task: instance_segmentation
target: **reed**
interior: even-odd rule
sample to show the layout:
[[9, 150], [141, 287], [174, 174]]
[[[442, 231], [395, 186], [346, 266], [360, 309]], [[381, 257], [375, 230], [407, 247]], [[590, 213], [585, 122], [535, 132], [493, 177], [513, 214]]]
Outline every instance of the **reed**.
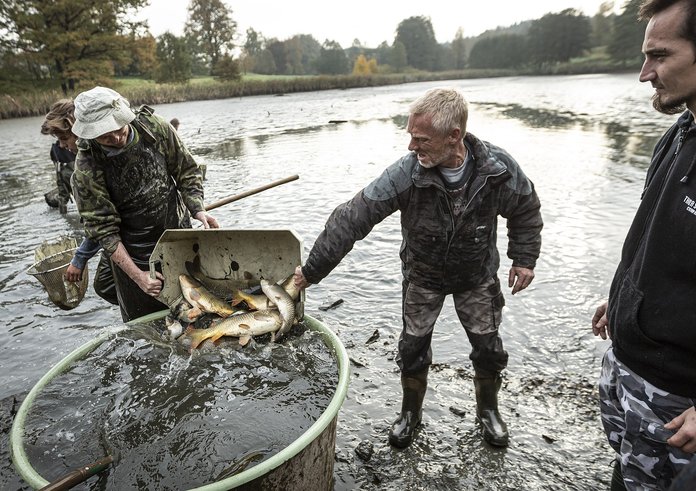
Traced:
[[[220, 82], [212, 79], [183, 84], [157, 84], [143, 80], [141, 84], [131, 80], [128, 84], [115, 84], [114, 87], [135, 106], [142, 104], [153, 105], [187, 101], [220, 99], [260, 95], [269, 95], [289, 93], [380, 86], [426, 81], [510, 76], [518, 73], [512, 70], [469, 70], [438, 72], [415, 72], [362, 76], [352, 75], [330, 76], [273, 77], [265, 79], [249, 78], [234, 82]], [[65, 96], [62, 92], [55, 90], [27, 90], [20, 93], [0, 95], [0, 119], [45, 115], [54, 101]]]

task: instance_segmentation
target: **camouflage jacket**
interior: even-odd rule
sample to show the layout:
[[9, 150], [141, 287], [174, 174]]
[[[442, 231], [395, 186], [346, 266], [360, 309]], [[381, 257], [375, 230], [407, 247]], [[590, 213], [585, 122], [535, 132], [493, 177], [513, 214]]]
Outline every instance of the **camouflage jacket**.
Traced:
[[474, 167], [464, 211], [454, 214], [452, 201], [437, 168], [426, 169], [419, 164], [415, 153], [410, 153], [385, 170], [382, 175], [361, 191], [352, 200], [337, 207], [327, 221], [324, 231], [318, 237], [302, 270], [308, 282], [316, 283], [326, 276], [352, 248], [355, 242], [365, 237], [377, 223], [399, 209], [401, 216], [402, 243], [400, 253], [404, 278], [413, 283], [432, 290], [448, 293], [470, 290], [496, 274], [499, 266], [499, 255], [496, 244], [498, 215], [507, 218], [508, 238], [508, 254], [515, 266], [534, 268], [540, 251], [542, 222], [539, 200], [532, 184], [512, 157], [503, 150], [480, 140], [468, 133], [465, 138], [474, 155]]
[[78, 151], [73, 179], [73, 190], [87, 236], [100, 244], [110, 254], [116, 250], [119, 242], [123, 243], [131, 256], [135, 259], [147, 260], [157, 241], [166, 228], [190, 228], [190, 216], [204, 209], [204, 197], [200, 169], [172, 127], [162, 118], [154, 114], [148, 106], [142, 106], [130, 126], [133, 136], [120, 153], [107, 155], [103, 147], [92, 140], [78, 140]]

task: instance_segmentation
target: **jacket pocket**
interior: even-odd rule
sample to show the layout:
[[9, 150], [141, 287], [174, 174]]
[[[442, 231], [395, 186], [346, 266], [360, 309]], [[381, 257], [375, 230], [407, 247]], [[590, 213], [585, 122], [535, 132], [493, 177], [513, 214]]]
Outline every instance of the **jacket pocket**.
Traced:
[[[642, 304], [644, 296], [642, 291], [640, 291], [630, 278], [628, 274], [625, 274], [614, 303], [619, 307], [615, 311], [609, 327], [613, 338], [620, 346], [622, 343], [620, 337], [629, 337], [638, 334], [640, 338], [644, 337], [639, 327], [638, 318], [639, 310]], [[616, 336], [619, 332], [626, 336]], [[616, 327], [616, 329], [611, 328]]]

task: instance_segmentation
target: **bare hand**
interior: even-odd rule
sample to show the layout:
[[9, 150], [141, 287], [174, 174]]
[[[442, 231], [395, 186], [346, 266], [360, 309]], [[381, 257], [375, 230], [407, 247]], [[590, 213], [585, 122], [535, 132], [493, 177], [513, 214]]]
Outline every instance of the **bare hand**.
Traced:
[[203, 225], [203, 229], [215, 228], [219, 228], [219, 223], [214, 217], [207, 213], [203, 211], [198, 211], [194, 216], [194, 218], [200, 221]]
[[156, 297], [161, 293], [162, 288], [164, 280], [164, 276], [159, 272], [155, 271], [156, 278], [151, 278], [150, 273], [145, 271], [141, 271], [134, 279], [138, 285], [143, 291], [149, 295]]
[[666, 429], [678, 431], [672, 437], [667, 440], [667, 443], [672, 446], [678, 448], [687, 453], [696, 453], [696, 409], [691, 407], [665, 425]]
[[592, 318], [592, 330], [594, 335], [600, 337], [605, 340], [609, 337], [611, 337], [611, 334], [609, 328], [607, 316], [608, 302], [605, 302], [598, 306]]
[[302, 271], [301, 266], [297, 266], [293, 276], [294, 285], [301, 290], [306, 288], [310, 285], [307, 281]]
[[76, 267], [71, 264], [69, 264], [65, 274], [65, 279], [70, 282], [79, 282], [82, 278], [82, 270]]
[[513, 288], [511, 293], [514, 294], [528, 287], [531, 283], [535, 276], [534, 271], [528, 268], [518, 267], [512, 266], [509, 272], [508, 286]]

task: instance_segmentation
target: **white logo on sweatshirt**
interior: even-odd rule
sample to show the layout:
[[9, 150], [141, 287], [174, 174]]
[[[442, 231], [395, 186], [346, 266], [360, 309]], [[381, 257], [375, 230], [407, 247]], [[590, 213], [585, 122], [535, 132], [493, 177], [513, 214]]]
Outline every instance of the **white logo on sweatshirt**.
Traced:
[[688, 196], [687, 194], [684, 199], [684, 203], [686, 203], [686, 210], [690, 213], [696, 215], [696, 201]]

